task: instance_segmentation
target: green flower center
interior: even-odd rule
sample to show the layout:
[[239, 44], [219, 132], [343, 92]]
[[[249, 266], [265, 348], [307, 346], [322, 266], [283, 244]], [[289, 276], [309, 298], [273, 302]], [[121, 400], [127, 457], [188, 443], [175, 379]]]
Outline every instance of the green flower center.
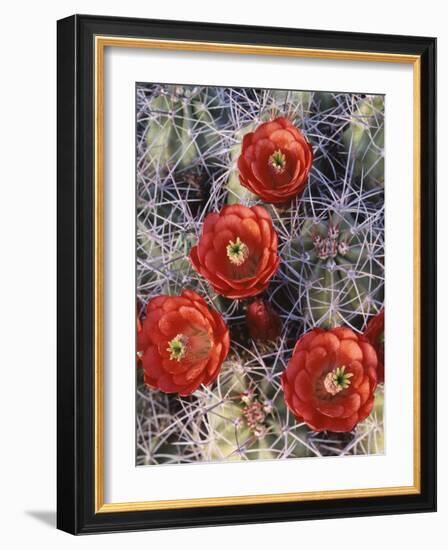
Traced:
[[353, 377], [353, 373], [345, 372], [346, 367], [344, 366], [335, 368], [327, 374], [324, 380], [324, 386], [327, 392], [331, 394], [331, 395], [335, 395], [341, 391], [348, 388], [350, 386], [351, 382], [350, 378]]
[[385, 339], [384, 334], [384, 332], [382, 332], [379, 337], [378, 340], [379, 343], [384, 346]]
[[236, 241], [230, 241], [226, 248], [227, 256], [232, 264], [239, 266], [243, 264], [246, 260], [249, 254], [249, 250], [246, 244], [241, 241], [239, 237], [237, 237]]
[[286, 163], [286, 158], [285, 154], [283, 154], [281, 150], [276, 150], [269, 158], [269, 162], [270, 164], [277, 173], [280, 173], [284, 171]]
[[167, 351], [170, 352], [170, 360], [181, 361], [185, 356], [187, 351], [187, 347], [188, 339], [185, 335], [181, 334], [177, 334], [168, 344]]

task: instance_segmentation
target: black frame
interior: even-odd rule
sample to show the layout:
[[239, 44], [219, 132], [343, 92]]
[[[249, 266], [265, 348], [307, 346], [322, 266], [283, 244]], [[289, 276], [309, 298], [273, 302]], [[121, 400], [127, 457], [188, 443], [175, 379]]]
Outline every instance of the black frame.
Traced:
[[[57, 527], [73, 534], [149, 529], [362, 516], [436, 511], [436, 42], [434, 38], [261, 27], [76, 15], [58, 21], [57, 31], [58, 151], [58, 359], [57, 404], [58, 426], [57, 488], [58, 494]], [[421, 494], [339, 499], [335, 500], [238, 505], [165, 510], [94, 513], [94, 238], [94, 35], [238, 43], [262, 45], [420, 55], [421, 59], [421, 355]]]

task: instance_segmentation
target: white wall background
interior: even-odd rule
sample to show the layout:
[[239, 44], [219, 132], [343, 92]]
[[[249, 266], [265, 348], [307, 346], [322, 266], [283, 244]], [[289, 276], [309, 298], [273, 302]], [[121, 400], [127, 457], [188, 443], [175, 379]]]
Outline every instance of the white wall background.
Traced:
[[[240, 0], [170, 0], [166, 2], [101, 0], [53, 2], [15, 1], [5, 3], [2, 10], [0, 40], [0, 152], [0, 459], [0, 543], [7, 549], [37, 545], [44, 548], [120, 548], [125, 545], [188, 549], [193, 548], [270, 548], [283, 543], [296, 548], [363, 549], [405, 547], [409, 550], [425, 547], [439, 549], [445, 544], [448, 515], [447, 431], [448, 417], [444, 388], [448, 387], [447, 360], [443, 355], [448, 303], [447, 294], [439, 294], [439, 512], [435, 514], [306, 522], [98, 536], [75, 538], [55, 530], [55, 344], [56, 322], [55, 314], [56, 186], [55, 170], [56, 164], [56, 19], [75, 13], [84, 13], [355, 31], [437, 36], [439, 40], [439, 149], [442, 168], [448, 147], [444, 123], [447, 119], [448, 69], [448, 35], [444, 3], [436, 0], [399, 2], [380, 0], [371, 2], [323, 0], [312, 2], [259, 0], [244, 3]], [[447, 216], [442, 209], [448, 198], [443, 171], [439, 175], [439, 271], [442, 284], [447, 267], [446, 250]]]

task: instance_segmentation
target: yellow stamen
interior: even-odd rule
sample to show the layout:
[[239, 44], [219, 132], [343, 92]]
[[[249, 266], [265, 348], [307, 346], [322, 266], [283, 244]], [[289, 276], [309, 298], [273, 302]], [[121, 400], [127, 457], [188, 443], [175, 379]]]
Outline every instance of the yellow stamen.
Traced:
[[170, 359], [178, 362], [182, 360], [186, 354], [188, 338], [182, 334], [177, 334], [168, 344], [167, 351], [170, 352]]
[[284, 153], [283, 154], [281, 150], [276, 150], [269, 158], [270, 165], [273, 167], [275, 171], [279, 173], [283, 172], [284, 169], [286, 164], [286, 157]]
[[246, 260], [249, 254], [249, 250], [246, 244], [241, 241], [238, 236], [235, 242], [230, 241], [226, 248], [227, 254], [228, 259], [229, 258], [230, 262], [237, 266], [242, 265]]
[[327, 392], [331, 394], [331, 395], [335, 395], [341, 391], [348, 388], [350, 386], [351, 382], [350, 378], [353, 377], [353, 373], [345, 372], [346, 367], [344, 366], [335, 368], [327, 374], [324, 380], [324, 386]]

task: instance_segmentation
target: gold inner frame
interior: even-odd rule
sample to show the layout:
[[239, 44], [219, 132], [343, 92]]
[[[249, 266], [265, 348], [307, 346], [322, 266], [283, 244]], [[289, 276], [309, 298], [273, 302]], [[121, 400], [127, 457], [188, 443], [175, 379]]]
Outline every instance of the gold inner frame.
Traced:
[[[95, 469], [95, 496], [94, 503], [95, 513], [172, 509], [213, 506], [320, 500], [419, 494], [421, 477], [420, 426], [420, 279], [421, 261], [420, 238], [420, 203], [421, 179], [420, 175], [421, 135], [420, 123], [421, 111], [420, 85], [421, 81], [421, 56], [382, 53], [262, 46], [246, 44], [234, 44], [188, 41], [124, 38], [109, 36], [96, 36], [94, 45], [95, 65], [95, 262], [95, 347], [94, 351], [95, 387]], [[106, 47], [138, 48], [220, 53], [229, 53], [372, 62], [405, 63], [413, 65], [413, 172], [414, 222], [413, 245], [414, 253], [413, 278], [414, 315], [413, 392], [413, 426], [414, 452], [413, 485], [392, 487], [253, 495], [114, 503], [104, 503], [104, 335], [103, 330], [104, 282], [104, 54]]]

